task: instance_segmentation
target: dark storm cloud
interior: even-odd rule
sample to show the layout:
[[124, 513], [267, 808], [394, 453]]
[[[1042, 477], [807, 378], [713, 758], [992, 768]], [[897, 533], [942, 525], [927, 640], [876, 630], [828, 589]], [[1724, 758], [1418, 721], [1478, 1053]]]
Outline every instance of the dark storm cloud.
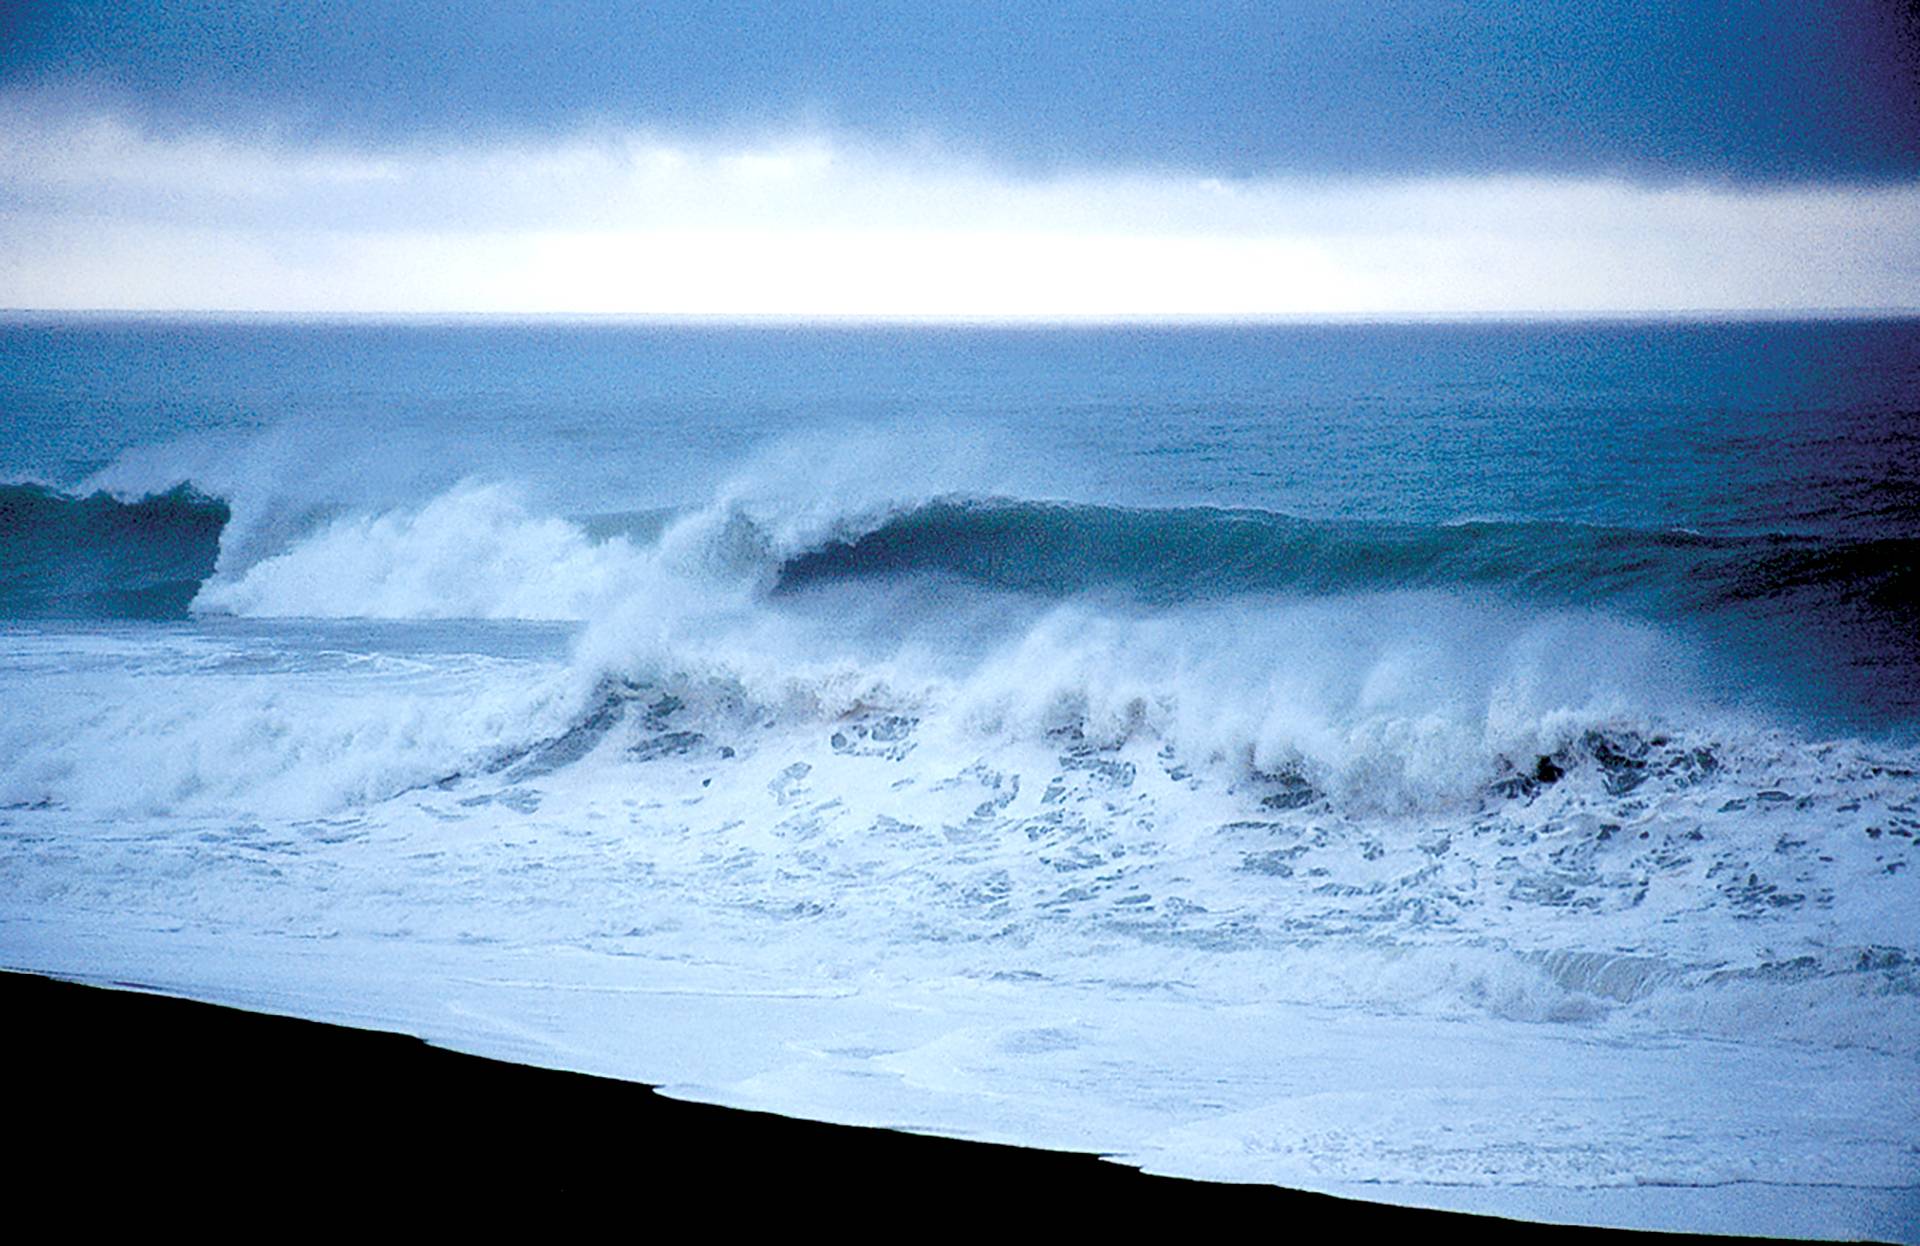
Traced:
[[1478, 4], [1035, 3], [986, 0], [752, 4], [721, 0], [664, 4], [400, 3], [354, 0], [333, 4], [0, 0], [0, 83], [80, 106], [122, 109], [161, 127], [270, 125], [313, 138], [389, 143], [522, 135], [611, 122], [691, 137], [807, 124], [890, 140], [925, 140], [1030, 167], [1141, 165], [1227, 173], [1396, 174], [1523, 172], [1804, 180], [1909, 178], [1920, 172], [1920, 109], [1912, 6], [1880, 0]]

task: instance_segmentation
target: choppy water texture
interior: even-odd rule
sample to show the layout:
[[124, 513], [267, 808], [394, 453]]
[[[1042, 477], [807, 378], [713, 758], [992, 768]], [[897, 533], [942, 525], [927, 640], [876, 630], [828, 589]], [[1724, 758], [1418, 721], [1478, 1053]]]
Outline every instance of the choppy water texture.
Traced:
[[1106, 1151], [1158, 1169], [1608, 1222], [1912, 1237], [1920, 1183], [1920, 647], [1913, 565], [1920, 542], [1920, 326], [1908, 322], [1044, 329], [17, 321], [0, 329], [0, 924], [7, 962], [410, 1029], [456, 1045], [659, 1081], [723, 1102]]

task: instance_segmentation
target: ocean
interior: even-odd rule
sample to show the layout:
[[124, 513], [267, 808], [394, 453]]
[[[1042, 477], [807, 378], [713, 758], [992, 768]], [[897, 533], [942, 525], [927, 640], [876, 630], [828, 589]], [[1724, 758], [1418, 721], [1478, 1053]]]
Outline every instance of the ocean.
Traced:
[[666, 1084], [683, 1096], [815, 1117], [1106, 1153], [1156, 1171], [1606, 1224], [1920, 1238], [1920, 321], [1822, 320], [1003, 326], [12, 316], [0, 339], [0, 964], [410, 1032], [462, 1049]]

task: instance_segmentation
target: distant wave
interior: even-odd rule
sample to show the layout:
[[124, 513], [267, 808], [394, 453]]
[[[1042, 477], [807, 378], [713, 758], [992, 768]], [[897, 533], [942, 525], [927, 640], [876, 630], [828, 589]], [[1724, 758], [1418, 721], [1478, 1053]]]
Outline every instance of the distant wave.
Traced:
[[103, 492], [77, 497], [34, 484], [0, 484], [0, 617], [89, 617], [164, 619], [184, 617], [193, 598], [216, 565], [221, 533], [231, 517], [227, 504], [183, 484], [168, 491], [125, 500]]

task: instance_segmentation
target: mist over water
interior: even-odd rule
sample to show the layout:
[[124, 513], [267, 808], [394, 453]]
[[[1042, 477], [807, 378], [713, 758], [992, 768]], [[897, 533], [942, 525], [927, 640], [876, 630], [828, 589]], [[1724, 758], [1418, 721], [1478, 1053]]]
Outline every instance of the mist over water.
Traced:
[[[780, 981], [1066, 981], [1115, 1001], [1146, 983], [1219, 1009], [1294, 1004], [1661, 1041], [1764, 1042], [1911, 1063], [1920, 1005], [1914, 864], [1920, 704], [1920, 327], [1904, 322], [1001, 329], [93, 321], [0, 326], [0, 697], [0, 902], [10, 914], [126, 909], [187, 928], [541, 949], [734, 967]], [[1912, 1102], [1871, 1097], [1868, 1156], [1840, 1179], [1897, 1187]], [[1719, 1179], [1739, 1145], [1621, 1159], [1636, 1181]], [[1460, 1178], [1459, 1172], [1382, 1159], [1352, 1180]], [[1783, 1159], [1760, 1180], [1807, 1179]]]

